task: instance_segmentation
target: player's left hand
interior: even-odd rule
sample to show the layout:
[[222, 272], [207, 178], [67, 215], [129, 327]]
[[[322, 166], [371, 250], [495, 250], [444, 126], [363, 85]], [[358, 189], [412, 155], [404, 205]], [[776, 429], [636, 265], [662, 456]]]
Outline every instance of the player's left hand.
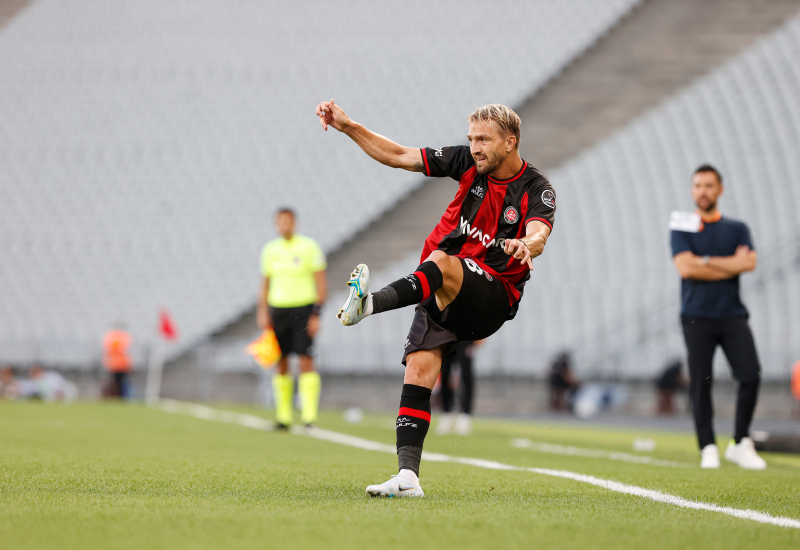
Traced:
[[504, 249], [505, 253], [519, 260], [523, 264], [527, 264], [530, 270], [534, 269], [533, 268], [530, 251], [523, 241], [516, 239], [506, 239]]
[[307, 328], [307, 333], [309, 337], [313, 338], [319, 330], [320, 322], [320, 316], [312, 314], [308, 319]]

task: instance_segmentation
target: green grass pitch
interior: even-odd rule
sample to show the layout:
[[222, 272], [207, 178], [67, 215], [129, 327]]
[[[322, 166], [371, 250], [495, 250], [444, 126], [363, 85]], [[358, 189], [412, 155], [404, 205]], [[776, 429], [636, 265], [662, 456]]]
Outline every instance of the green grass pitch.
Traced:
[[[466, 465], [423, 462], [421, 480], [427, 496], [422, 499], [370, 499], [363, 494], [365, 485], [384, 481], [396, 468], [394, 456], [284, 433], [272, 433], [150, 409], [138, 404], [78, 403], [66, 406], [37, 403], [0, 403], [0, 548], [322, 548], [518, 548], [800, 548], [800, 529], [776, 527], [713, 512], [685, 509], [568, 480], [521, 472], [485, 470]], [[689, 499], [800, 519], [800, 456], [766, 455], [770, 467], [764, 472], [747, 472], [725, 463], [718, 471], [701, 471], [692, 435], [488, 420], [477, 420], [473, 437], [429, 435], [425, 449], [454, 456], [490, 459], [508, 464], [567, 470], [662, 491]], [[636, 454], [630, 445], [636, 436], [654, 437], [658, 449], [645, 456], [687, 464], [674, 468], [545, 453], [512, 447], [512, 438]], [[360, 425], [344, 424], [339, 413], [325, 413], [319, 426], [385, 443], [394, 443], [391, 416], [369, 414]], [[236, 407], [232, 409], [270, 418], [264, 409]]]

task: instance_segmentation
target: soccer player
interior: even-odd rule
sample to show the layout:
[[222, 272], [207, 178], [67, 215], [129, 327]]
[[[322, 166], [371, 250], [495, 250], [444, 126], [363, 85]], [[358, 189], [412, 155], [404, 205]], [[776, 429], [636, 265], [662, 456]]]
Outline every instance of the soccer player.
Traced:
[[765, 461], [757, 455], [749, 430], [756, 404], [761, 371], [752, 334], [748, 324], [748, 313], [739, 296], [739, 274], [756, 269], [757, 259], [749, 229], [743, 222], [721, 216], [716, 204], [724, 189], [722, 177], [713, 166], [703, 164], [693, 174], [691, 192], [701, 218], [698, 230], [671, 230], [671, 243], [674, 263], [682, 278], [682, 299], [681, 318], [687, 350], [690, 379], [690, 396], [701, 457], [701, 468], [719, 468], [720, 460], [713, 427], [712, 390], [712, 361], [717, 345], [721, 346], [739, 384], [734, 437], [726, 449], [725, 458], [743, 468], [760, 470], [766, 467]]
[[276, 215], [276, 227], [281, 236], [264, 245], [261, 254], [261, 269], [263, 280], [257, 312], [258, 326], [262, 329], [273, 328], [282, 354], [277, 366], [277, 374], [273, 376], [273, 389], [275, 398], [277, 429], [288, 429], [293, 419], [293, 379], [288, 370], [288, 355], [297, 354], [300, 359], [300, 372], [298, 386], [301, 399], [301, 421], [307, 426], [312, 426], [317, 420], [321, 383], [319, 374], [315, 371], [313, 357], [313, 339], [319, 328], [319, 318], [327, 293], [325, 257], [320, 247], [313, 239], [295, 233], [295, 214], [291, 209], [281, 208]]
[[555, 210], [555, 192], [544, 175], [519, 156], [520, 119], [509, 107], [494, 104], [476, 109], [469, 117], [468, 146], [417, 149], [401, 146], [353, 121], [332, 100], [318, 104], [316, 111], [324, 131], [331, 127], [349, 136], [367, 155], [387, 166], [423, 173], [431, 177], [450, 177], [460, 183], [455, 196], [437, 226], [426, 239], [419, 267], [412, 273], [373, 293], [369, 293], [369, 270], [363, 263], [357, 266], [348, 282], [351, 294], [337, 315], [344, 325], [353, 325], [370, 315], [417, 304], [403, 359], [406, 369], [396, 426], [399, 473], [383, 484], [366, 487], [371, 496], [424, 496], [419, 481], [420, 461], [424, 440], [430, 425], [430, 397], [444, 357], [450, 355], [457, 341], [474, 341], [488, 337], [515, 315], [532, 267], [531, 259], [541, 255], [553, 225]]

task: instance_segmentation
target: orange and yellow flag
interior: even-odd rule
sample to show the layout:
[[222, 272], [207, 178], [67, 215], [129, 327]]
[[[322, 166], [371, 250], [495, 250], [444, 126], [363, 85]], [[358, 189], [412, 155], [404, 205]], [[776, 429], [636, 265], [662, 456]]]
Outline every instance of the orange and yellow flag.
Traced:
[[272, 368], [278, 361], [281, 357], [281, 351], [273, 329], [266, 329], [262, 335], [247, 346], [246, 350], [262, 368], [267, 369]]

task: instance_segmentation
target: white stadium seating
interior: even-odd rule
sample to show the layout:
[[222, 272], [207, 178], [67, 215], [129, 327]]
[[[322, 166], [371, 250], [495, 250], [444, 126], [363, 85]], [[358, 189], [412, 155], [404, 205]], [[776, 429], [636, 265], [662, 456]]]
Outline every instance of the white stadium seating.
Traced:
[[[159, 308], [171, 310], [182, 336], [173, 354], [194, 345], [251, 307], [257, 294], [259, 249], [273, 234], [271, 217], [279, 205], [298, 209], [303, 229], [330, 251], [381, 214], [420, 182], [416, 175], [389, 171], [364, 159], [348, 140], [323, 134], [312, 111], [317, 102], [334, 97], [359, 121], [406, 144], [432, 145], [460, 140], [463, 118], [477, 105], [495, 101], [519, 105], [631, 10], [638, 0], [498, 1], [453, 0], [438, 2], [411, 0], [374, 7], [374, 2], [227, 2], [223, 0], [37, 0], [0, 31], [0, 362], [87, 365], [98, 356], [100, 336], [115, 321], [125, 322], [140, 345], [152, 342]], [[570, 265], [585, 265], [583, 249], [571, 249]], [[514, 40], [486, 40], [494, 31]], [[536, 320], [524, 320], [518, 326], [538, 327]], [[553, 308], [568, 301], [555, 294]], [[569, 213], [560, 224], [567, 235]]]
[[[790, 366], [800, 357], [800, 130], [800, 20], [799, 16], [740, 55], [549, 175], [558, 195], [558, 212], [554, 231], [544, 255], [537, 260], [518, 315], [482, 348], [477, 358], [479, 373], [500, 372], [513, 375], [544, 374], [551, 356], [565, 348], [574, 350], [580, 372], [586, 377], [653, 377], [669, 359], [684, 354], [679, 322], [679, 277], [671, 262], [667, 221], [672, 210], [694, 210], [688, 186], [693, 169], [707, 161], [717, 166], [725, 176], [726, 190], [720, 204], [723, 214], [748, 222], [759, 254], [759, 270], [742, 276], [743, 298], [749, 309], [765, 379], [788, 379]], [[368, 320], [354, 330], [337, 326], [334, 320], [326, 320], [319, 347], [327, 363], [336, 369], [357, 371], [396, 370], [408, 325], [408, 312]], [[414, 267], [419, 258], [411, 255], [386, 272], [372, 275], [378, 287]], [[722, 378], [729, 375], [720, 352], [716, 366]], [[373, 349], [396, 349], [386, 357], [376, 357]], [[352, 351], [367, 341], [367, 351], [361, 356]]]

